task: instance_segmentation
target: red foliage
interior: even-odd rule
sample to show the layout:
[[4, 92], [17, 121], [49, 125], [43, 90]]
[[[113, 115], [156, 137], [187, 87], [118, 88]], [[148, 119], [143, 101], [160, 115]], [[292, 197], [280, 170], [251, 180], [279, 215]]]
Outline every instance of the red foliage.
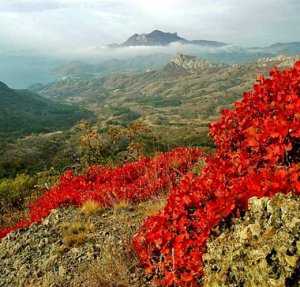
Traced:
[[73, 175], [72, 171], [67, 171], [61, 178], [59, 184], [46, 192], [29, 206], [28, 220], [20, 221], [16, 226], [0, 230], [0, 239], [12, 231], [20, 228], [27, 227], [33, 223], [39, 222], [49, 214], [54, 209], [60, 206], [68, 204], [80, 205], [90, 199], [97, 201], [103, 206], [110, 206], [118, 201], [125, 200], [135, 202], [147, 199], [156, 194], [164, 190], [168, 190], [178, 183], [179, 178], [189, 170], [198, 160], [202, 156], [202, 152], [196, 148], [178, 148], [172, 151], [158, 155], [152, 159], [147, 158], [115, 168], [108, 168], [100, 166], [94, 166], [88, 169], [85, 174], [77, 176]]
[[141, 262], [159, 286], [200, 286], [203, 273], [203, 267], [202, 256], [211, 230], [231, 215], [237, 215], [241, 209], [246, 209], [249, 198], [254, 197], [271, 196], [279, 192], [300, 194], [300, 61], [293, 68], [282, 71], [276, 69], [272, 70], [268, 79], [261, 77], [251, 92], [245, 93], [242, 101], [235, 104], [235, 110], [224, 110], [221, 120], [211, 125], [210, 132], [217, 146], [216, 154], [207, 159], [207, 163], [201, 175], [197, 177], [189, 174], [183, 178], [180, 184], [171, 191], [166, 207], [158, 216], [149, 217], [134, 238], [134, 245]]

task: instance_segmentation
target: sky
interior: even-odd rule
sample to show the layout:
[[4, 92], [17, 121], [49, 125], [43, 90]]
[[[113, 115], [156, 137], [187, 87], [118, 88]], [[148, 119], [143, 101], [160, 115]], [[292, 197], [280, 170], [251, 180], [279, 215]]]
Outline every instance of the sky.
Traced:
[[190, 39], [197, 39], [216, 40], [244, 46], [263, 46], [278, 42], [300, 41], [300, 0], [0, 0], [0, 54], [15, 51], [31, 51], [35, 52], [65, 54], [77, 51], [88, 51], [94, 47], [99, 47], [111, 43], [119, 43], [125, 41], [131, 34], [150, 32], [155, 29], [171, 32], [178, 32], [180, 36]]

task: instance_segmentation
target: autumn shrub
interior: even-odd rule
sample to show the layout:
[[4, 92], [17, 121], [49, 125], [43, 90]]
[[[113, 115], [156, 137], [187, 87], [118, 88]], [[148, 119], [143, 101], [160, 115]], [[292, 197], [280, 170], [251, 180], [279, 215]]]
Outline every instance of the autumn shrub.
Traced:
[[147, 219], [141, 229], [134, 237], [134, 246], [142, 264], [158, 286], [201, 286], [203, 282], [203, 266], [202, 257], [206, 249], [206, 242], [213, 228], [225, 221], [230, 216], [237, 216], [247, 208], [248, 200], [252, 197], [272, 196], [278, 193], [289, 193], [300, 194], [300, 61], [294, 67], [283, 71], [276, 69], [272, 70], [269, 78], [259, 77], [252, 91], [245, 93], [242, 100], [236, 103], [234, 109], [223, 111], [221, 119], [210, 126], [210, 132], [217, 147], [215, 154], [206, 159], [206, 164], [200, 176], [189, 174], [184, 177], [179, 185], [171, 191], [165, 208], [158, 214]]
[[67, 171], [61, 178], [59, 183], [44, 193], [36, 200], [29, 205], [28, 219], [19, 221], [15, 226], [0, 230], [0, 238], [12, 231], [21, 228], [26, 227], [33, 223], [39, 222], [49, 214], [54, 209], [63, 205], [71, 204], [79, 206], [90, 200], [97, 202], [104, 208], [113, 206], [117, 203], [122, 201], [137, 202], [147, 199], [161, 192], [167, 191], [177, 184], [181, 176], [185, 174], [188, 170], [192, 168], [202, 155], [201, 149], [193, 148], [178, 148], [169, 152], [156, 155], [154, 158], [143, 158], [136, 162], [124, 164], [123, 166], [112, 168], [101, 166], [92, 166], [83, 175], [74, 175], [72, 171]]

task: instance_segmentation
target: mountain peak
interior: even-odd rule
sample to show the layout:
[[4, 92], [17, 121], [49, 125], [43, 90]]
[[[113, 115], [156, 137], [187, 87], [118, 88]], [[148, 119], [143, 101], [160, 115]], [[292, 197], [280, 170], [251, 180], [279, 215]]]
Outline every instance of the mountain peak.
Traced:
[[178, 36], [178, 35], [175, 31], [175, 33], [164, 32], [160, 30], [154, 30], [148, 34], [136, 34], [132, 35], [129, 39], [122, 44], [122, 46], [164, 46], [174, 42], [185, 42], [186, 40]]
[[172, 35], [178, 37], [178, 33], [176, 32], [172, 33], [166, 32], [164, 32], [160, 30], [156, 29], [155, 31], [154, 29], [151, 33], [147, 34], [152, 36], [157, 35], [164, 35], [162, 36], [168, 35]]
[[184, 44], [191, 44], [208, 47], [221, 47], [227, 45], [224, 43], [215, 41], [199, 40], [191, 40], [191, 41], [179, 36], [177, 32], [172, 33], [168, 32], [161, 31], [161, 30], [156, 29], [151, 32], [147, 34], [148, 33], [139, 34], [135, 33], [126, 41], [123, 44], [119, 45], [124, 47], [133, 46], [166, 46], [172, 43], [178, 42]]

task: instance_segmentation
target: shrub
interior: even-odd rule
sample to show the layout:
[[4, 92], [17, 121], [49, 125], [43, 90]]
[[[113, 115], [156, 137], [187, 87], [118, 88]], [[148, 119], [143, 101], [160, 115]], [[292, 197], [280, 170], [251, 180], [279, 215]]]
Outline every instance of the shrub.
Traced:
[[179, 185], [171, 191], [167, 204], [163, 211], [157, 215], [147, 219], [141, 229], [134, 237], [134, 245], [141, 262], [148, 273], [152, 274], [154, 282], [161, 286], [198, 286], [202, 284], [203, 278], [203, 266], [202, 257], [206, 248], [206, 242], [212, 229], [232, 215], [237, 216], [241, 211], [246, 209], [249, 198], [254, 197], [272, 196], [277, 193], [291, 193], [300, 194], [300, 67], [300, 62], [297, 62], [293, 68], [282, 71], [275, 69], [271, 71], [270, 78], [259, 77], [251, 92], [246, 92], [242, 101], [236, 103], [234, 111], [224, 110], [221, 120], [211, 125], [210, 132], [217, 146], [216, 153], [206, 160], [206, 165], [200, 176], [189, 174], [184, 177]]
[[4, 179], [0, 181], [0, 207], [1, 209], [5, 209], [22, 206], [25, 200], [25, 199], [30, 193], [34, 187], [36, 180], [28, 175], [22, 174], [18, 176], [14, 179]]
[[[159, 154], [153, 158], [143, 158], [138, 161], [115, 168], [109, 168], [101, 166], [91, 166], [84, 174], [76, 176], [71, 171], [67, 171], [61, 178], [59, 183], [46, 192], [35, 201], [29, 205], [29, 209], [28, 220], [22, 220], [15, 226], [0, 230], [0, 238], [12, 231], [21, 228], [26, 227], [35, 222], [39, 222], [49, 214], [54, 209], [63, 205], [72, 204], [80, 206], [85, 202], [89, 200], [96, 201], [103, 207], [110, 207], [117, 203], [122, 201], [137, 202], [147, 199], [161, 192], [168, 190], [178, 183], [179, 178], [189, 170], [198, 160], [202, 155], [201, 150], [194, 148], [178, 148], [170, 152]], [[173, 167], [176, 161], [176, 168]]]

